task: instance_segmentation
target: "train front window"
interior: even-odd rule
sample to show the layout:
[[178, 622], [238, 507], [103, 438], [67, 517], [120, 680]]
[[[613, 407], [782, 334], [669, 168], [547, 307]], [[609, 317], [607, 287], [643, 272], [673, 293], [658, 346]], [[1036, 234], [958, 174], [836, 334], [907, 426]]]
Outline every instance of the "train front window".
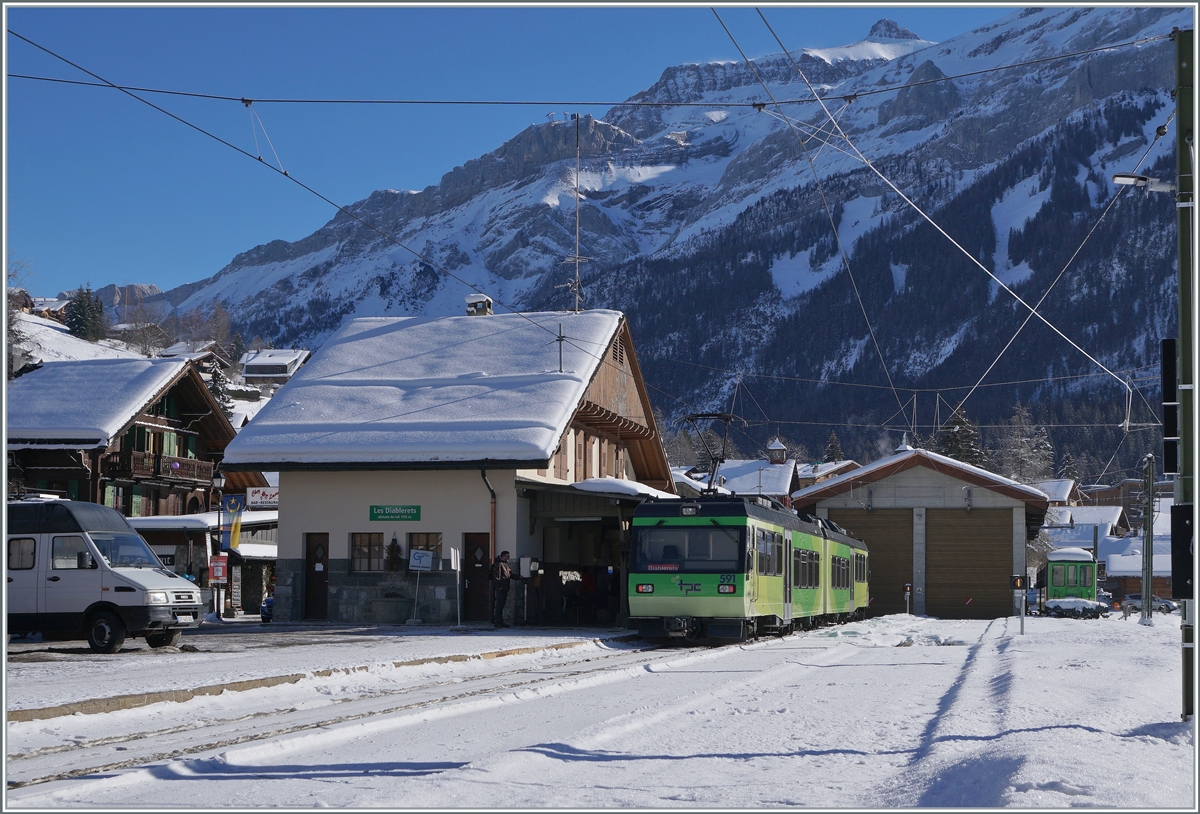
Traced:
[[641, 572], [733, 573], [743, 570], [744, 528], [710, 527], [660, 527], [640, 529], [636, 539], [633, 571]]

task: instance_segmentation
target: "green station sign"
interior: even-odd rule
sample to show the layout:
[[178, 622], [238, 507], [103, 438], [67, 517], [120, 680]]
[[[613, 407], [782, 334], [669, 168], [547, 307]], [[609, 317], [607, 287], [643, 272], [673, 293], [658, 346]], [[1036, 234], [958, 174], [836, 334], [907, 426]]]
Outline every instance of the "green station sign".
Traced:
[[417, 505], [370, 505], [370, 521], [421, 521], [421, 507]]

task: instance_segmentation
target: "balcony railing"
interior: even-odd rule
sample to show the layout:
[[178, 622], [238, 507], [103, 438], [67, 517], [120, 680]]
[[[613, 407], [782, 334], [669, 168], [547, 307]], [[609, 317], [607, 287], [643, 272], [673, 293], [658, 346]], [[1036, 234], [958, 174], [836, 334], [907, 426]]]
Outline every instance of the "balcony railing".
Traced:
[[211, 482], [214, 467], [212, 463], [196, 459], [165, 456], [159, 456], [159, 476], [167, 478], [203, 482]]
[[152, 453], [136, 451], [128, 451], [121, 453], [108, 461], [104, 471], [111, 477], [142, 478], [158, 477], [164, 479], [202, 483], [211, 482], [214, 467], [212, 463], [195, 459], [158, 455]]

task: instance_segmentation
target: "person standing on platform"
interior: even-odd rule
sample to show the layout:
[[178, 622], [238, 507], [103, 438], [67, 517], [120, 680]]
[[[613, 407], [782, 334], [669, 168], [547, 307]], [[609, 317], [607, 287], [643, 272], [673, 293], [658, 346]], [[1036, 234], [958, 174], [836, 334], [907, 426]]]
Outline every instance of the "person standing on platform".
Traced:
[[504, 621], [503, 617], [511, 582], [512, 573], [509, 564], [509, 553], [506, 549], [497, 556], [490, 569], [489, 578], [493, 583], [494, 591], [493, 624], [498, 628], [510, 627]]

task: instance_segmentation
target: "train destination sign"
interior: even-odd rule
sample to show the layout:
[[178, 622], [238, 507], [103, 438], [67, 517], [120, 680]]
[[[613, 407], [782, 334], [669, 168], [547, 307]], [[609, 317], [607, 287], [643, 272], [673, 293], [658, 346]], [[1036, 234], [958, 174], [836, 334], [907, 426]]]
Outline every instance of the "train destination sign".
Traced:
[[421, 506], [417, 505], [370, 505], [369, 521], [421, 521]]

